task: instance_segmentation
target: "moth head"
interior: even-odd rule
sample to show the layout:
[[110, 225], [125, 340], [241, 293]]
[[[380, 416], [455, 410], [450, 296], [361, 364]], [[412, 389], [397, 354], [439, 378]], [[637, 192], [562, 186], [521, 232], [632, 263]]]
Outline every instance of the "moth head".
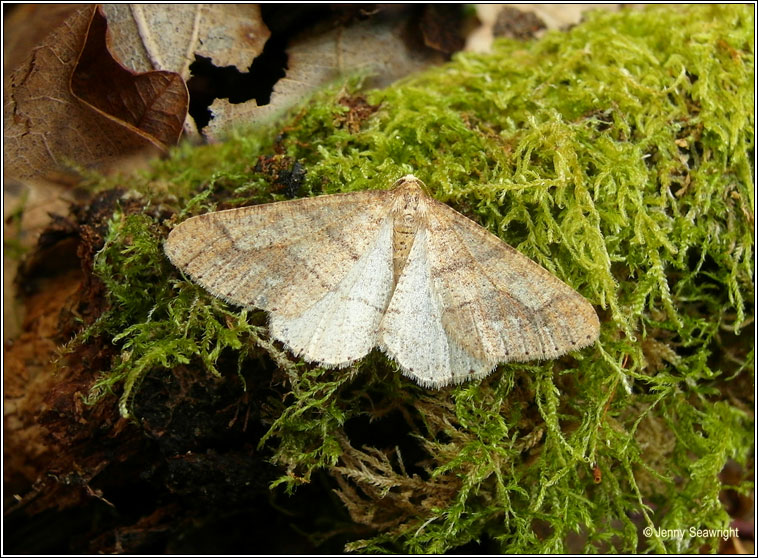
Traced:
[[418, 197], [430, 196], [430, 191], [424, 182], [412, 174], [407, 174], [396, 181], [393, 185], [392, 189], [399, 193], [404, 192], [414, 194]]
[[394, 198], [394, 205], [393, 209], [396, 216], [401, 216], [406, 221], [412, 221], [416, 219], [418, 214], [424, 214], [426, 204], [424, 200], [428, 195], [426, 185], [412, 174], [408, 174], [397, 180], [393, 186]]
[[407, 174], [396, 181], [393, 185], [393, 189], [398, 189], [404, 187], [414, 188], [413, 187], [419, 188], [426, 192], [426, 185], [419, 179], [415, 175], [411, 174]]

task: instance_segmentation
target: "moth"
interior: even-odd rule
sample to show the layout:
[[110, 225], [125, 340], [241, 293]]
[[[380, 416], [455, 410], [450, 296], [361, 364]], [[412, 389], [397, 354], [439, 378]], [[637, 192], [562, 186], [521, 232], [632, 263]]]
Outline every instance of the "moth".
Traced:
[[436, 388], [486, 376], [501, 362], [554, 358], [593, 343], [599, 336], [599, 321], [593, 306], [572, 288], [468, 218], [427, 195], [425, 185], [411, 174], [398, 179], [391, 189], [335, 194], [226, 210], [193, 217], [173, 228], [165, 244], [165, 252], [173, 264], [212, 294], [238, 306], [263, 309], [268, 313], [270, 334], [296, 356], [325, 367], [346, 367], [377, 347], [398, 364], [399, 371], [426, 387]]

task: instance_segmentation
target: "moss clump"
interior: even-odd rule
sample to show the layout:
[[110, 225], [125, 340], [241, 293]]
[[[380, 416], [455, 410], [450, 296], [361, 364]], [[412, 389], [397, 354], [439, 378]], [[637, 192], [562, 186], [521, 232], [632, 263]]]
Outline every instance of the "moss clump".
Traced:
[[[436, 197], [458, 208], [579, 290], [601, 310], [602, 334], [596, 346], [553, 362], [505, 365], [484, 381], [427, 392], [400, 376], [382, 356], [374, 353], [347, 371], [326, 371], [304, 366], [266, 340], [264, 319], [215, 300], [172, 269], [160, 251], [167, 224], [148, 216], [114, 217], [105, 249], [98, 256], [95, 269], [108, 288], [111, 308], [94, 327], [113, 338], [122, 351], [92, 395], [122, 384], [124, 413], [141, 377], [150, 369], [193, 363], [213, 373], [220, 353], [233, 353], [243, 374], [264, 351], [288, 377], [282, 395], [264, 402], [270, 428], [261, 442], [284, 472], [279, 482], [291, 489], [324, 469], [336, 478], [340, 496], [355, 520], [376, 529], [374, 536], [350, 543], [349, 548], [370, 551], [441, 552], [477, 540], [496, 552], [565, 552], [571, 533], [585, 551], [694, 551], [719, 539], [643, 537], [639, 529], [726, 528], [730, 518], [719, 501], [719, 473], [730, 458], [743, 464], [752, 452], [752, 339], [743, 329], [753, 318], [753, 28], [752, 10], [746, 6], [654, 7], [643, 12], [595, 13], [579, 26], [532, 43], [499, 42], [491, 54], [460, 54], [450, 63], [368, 95], [368, 104], [380, 107], [357, 127], [341, 126], [350, 103], [339, 102], [346, 92], [326, 92], [292, 118], [277, 141], [277, 150], [307, 168], [304, 186], [312, 194], [389, 186], [399, 176], [411, 171], [425, 181]], [[252, 169], [258, 156], [271, 152], [275, 134], [271, 131], [237, 135], [222, 146], [181, 149], [142, 180], [142, 189], [161, 199], [158, 184], [181, 199], [179, 218], [219, 207], [274, 200], [264, 176]]]

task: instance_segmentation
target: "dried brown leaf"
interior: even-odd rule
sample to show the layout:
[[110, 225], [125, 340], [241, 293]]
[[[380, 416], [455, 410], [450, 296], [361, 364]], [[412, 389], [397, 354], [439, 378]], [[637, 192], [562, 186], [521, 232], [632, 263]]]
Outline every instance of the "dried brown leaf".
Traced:
[[164, 149], [176, 144], [181, 134], [188, 103], [188, 95], [185, 83], [177, 73], [168, 71], [148, 71], [140, 74], [126, 68], [113, 58], [106, 40], [108, 24], [101, 10], [97, 10], [94, 15], [85, 45], [71, 79], [71, 93], [108, 118], [134, 129], [135, 133], [147, 135]]
[[6, 78], [13, 71], [26, 59], [33, 49], [41, 44], [47, 35], [62, 24], [76, 10], [86, 6], [71, 4], [56, 4], [23, 4], [15, 5], [12, 10], [8, 10], [4, 22], [4, 74]]
[[[104, 28], [96, 24], [92, 34], [89, 30], [95, 14], [94, 6], [80, 6], [44, 39], [6, 80], [4, 95], [5, 177], [21, 179], [48, 176], [71, 163], [107, 171], [116, 161], [143, 151], [158, 151], [179, 138], [157, 131], [166, 123], [170, 129], [172, 122], [156, 123], [166, 116], [166, 105], [158, 102], [163, 96], [176, 97], [168, 88], [155, 87], [165, 76], [148, 86], [153, 78], [141, 76], [131, 76], [139, 85], [133, 83], [124, 91], [117, 87], [129, 81], [112, 66], [103, 74], [99, 65], [93, 64], [86, 46], [89, 39], [105, 44], [96, 33], [104, 33]], [[112, 100], [95, 101], [82, 90], [84, 78], [75, 76], [79, 65], [95, 80], [101, 80], [100, 93]], [[120, 104], [126, 108], [117, 114], [107, 114], [104, 109]], [[88, 97], [84, 101], [71, 92], [73, 84], [78, 94]], [[131, 115], [130, 121], [120, 120], [127, 113]], [[173, 110], [179, 110], [179, 104], [169, 103]]]
[[104, 4], [103, 9], [108, 19], [110, 42], [114, 56], [119, 62], [135, 71], [167, 70], [179, 73], [184, 80], [190, 79], [189, 66], [197, 55], [211, 59], [215, 66], [235, 66], [243, 73], [261, 52], [270, 35], [269, 30], [262, 21], [259, 6], [252, 4]]
[[538, 15], [532, 12], [519, 10], [505, 5], [498, 14], [493, 30], [494, 37], [505, 37], [525, 41], [534, 38], [538, 32], [546, 28], [545, 23], [540, 19]]
[[445, 57], [426, 48], [409, 48], [406, 44], [404, 33], [409, 20], [403, 18], [379, 20], [370, 19], [345, 27], [340, 27], [318, 35], [309, 35], [295, 40], [288, 50], [288, 69], [285, 77], [278, 81], [274, 87], [269, 105], [259, 106], [252, 100], [245, 103], [233, 104], [224, 99], [218, 99], [209, 107], [214, 116], [203, 133], [211, 140], [218, 140], [230, 126], [256, 123], [273, 119], [303, 100], [320, 88], [340, 78], [353, 74], [362, 74], [370, 76], [365, 84], [370, 87], [382, 87], [404, 76], [431, 64], [442, 62]]
[[[198, 56], [209, 58], [215, 66], [236, 66], [239, 71], [245, 72], [262, 50], [271, 33], [262, 21], [259, 5], [253, 4], [104, 4], [103, 9], [108, 19], [109, 45], [115, 58], [123, 65], [135, 71], [165, 70], [176, 72], [186, 81], [191, 77], [189, 67]], [[186, 118], [184, 125], [185, 133], [197, 134], [193, 118]]]
[[423, 37], [424, 43], [428, 46], [446, 54], [451, 54], [462, 49], [465, 43], [461, 34], [461, 6], [453, 4], [428, 4], [424, 9], [419, 25]]

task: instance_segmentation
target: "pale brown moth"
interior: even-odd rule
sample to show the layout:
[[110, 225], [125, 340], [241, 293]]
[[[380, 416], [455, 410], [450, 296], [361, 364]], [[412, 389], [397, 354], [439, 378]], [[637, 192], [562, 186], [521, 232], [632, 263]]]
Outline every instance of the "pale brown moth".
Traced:
[[400, 178], [390, 190], [372, 190], [279, 202], [205, 214], [184, 221], [171, 231], [164, 249], [173, 263], [212, 294], [237, 305], [267, 310], [271, 335], [299, 357], [326, 367], [345, 367], [378, 347], [398, 364], [401, 371], [422, 385], [436, 388], [488, 375], [500, 362], [554, 358], [593, 343], [599, 335], [599, 320], [593, 306], [569, 286], [477, 224], [426, 194], [424, 184], [411, 174]]

